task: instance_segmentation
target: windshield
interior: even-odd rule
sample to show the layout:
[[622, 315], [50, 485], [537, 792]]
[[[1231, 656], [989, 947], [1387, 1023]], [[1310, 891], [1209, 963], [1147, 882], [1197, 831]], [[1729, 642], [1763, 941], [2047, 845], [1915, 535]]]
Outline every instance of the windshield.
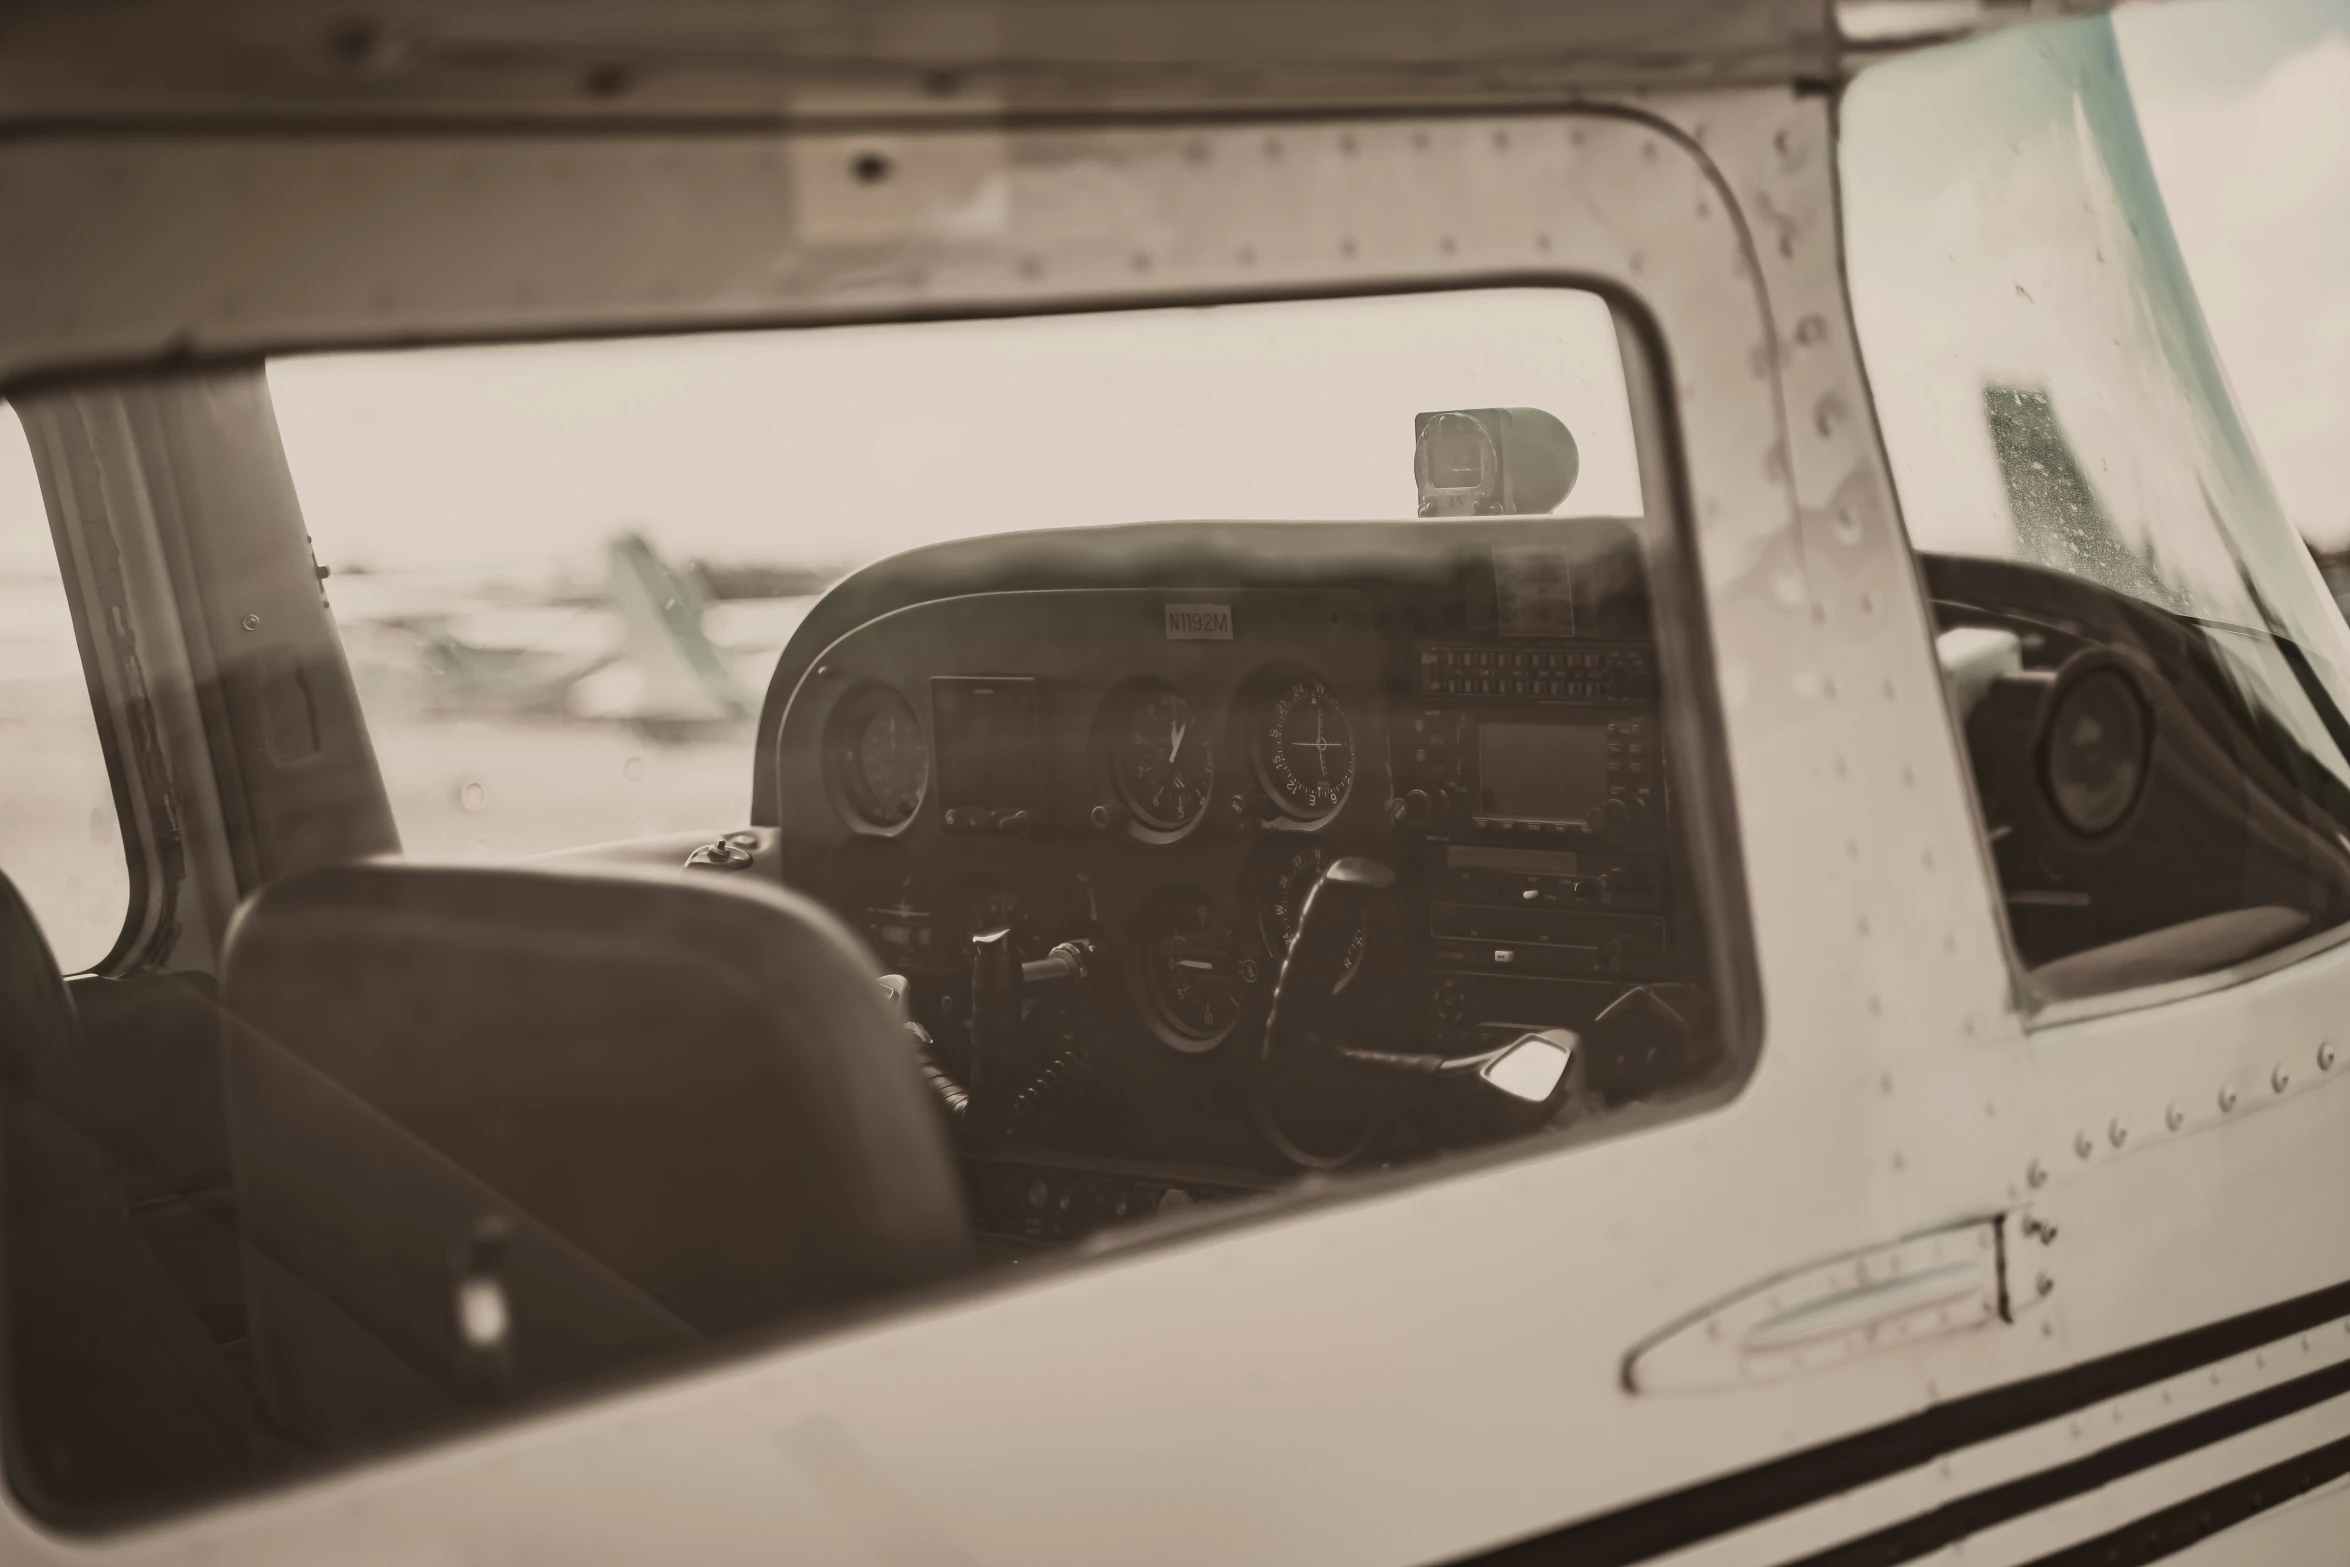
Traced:
[[[2350, 775], [2327, 730], [2350, 700], [2350, 640], [2241, 420], [2166, 212], [2111, 21], [2100, 20], [1921, 55], [1866, 74], [1852, 90], [1843, 148], [1854, 298], [1912, 542], [1919, 550], [2013, 558], [2086, 578], [2190, 619], [2279, 638], [2310, 664], [2323, 695], [2229, 636], [2213, 640], [2332, 770]], [[1958, 121], [1977, 128], [1965, 138], [1945, 134]]]
[[[1872, 68], [1851, 90], [1840, 143], [1854, 308], [1912, 544], [1923, 553], [1953, 705], [1963, 728], [2019, 956], [2043, 995], [2060, 999], [2217, 971], [2350, 919], [2350, 637], [2251, 440], [2204, 316], [2141, 125], [2114, 20], [2102, 17], [2002, 34]], [[2157, 27], [2139, 39], [2137, 58], [2176, 66], [2184, 43]], [[2188, 158], [2184, 188], [2208, 242], [2208, 213]]]

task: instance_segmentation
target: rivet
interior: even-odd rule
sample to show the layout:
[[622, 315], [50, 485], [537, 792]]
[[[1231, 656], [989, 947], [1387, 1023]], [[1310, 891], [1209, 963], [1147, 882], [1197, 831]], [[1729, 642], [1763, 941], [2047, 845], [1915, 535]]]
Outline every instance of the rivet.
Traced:
[[2073, 1146], [2077, 1156], [2082, 1159], [2088, 1159], [2093, 1153], [2094, 1143], [2089, 1134], [2084, 1130], [2076, 1133]]
[[248, 613], [241, 620], [242, 629], [248, 632], [256, 631], [261, 623], [258, 613]]
[[2331, 1071], [2336, 1061], [2335, 1049], [2331, 1041], [2321, 1042], [2316, 1057], [2318, 1066], [2321, 1071]]
[[2035, 1189], [2042, 1187], [2046, 1184], [2048, 1177], [2047, 1171], [2041, 1162], [2035, 1159], [2028, 1165], [2027, 1178], [2028, 1184]]
[[2289, 1070], [2280, 1062], [2272, 1071], [2270, 1082], [2274, 1093], [2283, 1094], [2288, 1088], [2291, 1080]]
[[2174, 1132], [2181, 1128], [2185, 1118], [2183, 1112], [2174, 1102], [2166, 1108], [2165, 1119], [2167, 1128]]
[[2219, 1091], [2218, 1098], [2219, 1107], [2223, 1113], [2233, 1111], [2237, 1101], [2237, 1094], [2232, 1085], [2223, 1085]]
[[2108, 1138], [2113, 1147], [2120, 1149], [2127, 1139], [2127, 1130], [2120, 1118], [2116, 1117], [2109, 1123]]

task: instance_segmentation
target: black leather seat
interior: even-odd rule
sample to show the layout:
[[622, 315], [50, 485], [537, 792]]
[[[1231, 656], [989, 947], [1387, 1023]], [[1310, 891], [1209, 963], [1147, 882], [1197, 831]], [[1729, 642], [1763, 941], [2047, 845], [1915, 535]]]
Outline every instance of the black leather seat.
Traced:
[[[37, 922], [13, 885], [0, 875], [0, 1148], [3, 1154], [6, 1347], [4, 1426], [11, 1479], [37, 1510], [54, 1521], [101, 1521], [129, 1508], [214, 1486], [243, 1472], [252, 1460], [250, 1408], [243, 1380], [221, 1344], [237, 1327], [207, 1322], [177, 1272], [136, 1217], [178, 1169], [172, 1154], [146, 1134], [163, 1123], [126, 1110], [103, 1039], [88, 1041]], [[218, 1125], [219, 1103], [181, 1105], [189, 1126]]]
[[[372, 863], [312, 872], [263, 890], [233, 924], [224, 972], [230, 1148], [247, 1247], [247, 1301], [260, 1403], [278, 1429], [325, 1446], [372, 1435], [471, 1399], [541, 1389], [720, 1335], [756, 1329], [954, 1273], [968, 1264], [968, 1225], [949, 1147], [861, 948], [827, 913], [770, 885], [648, 872]], [[511, 1333], [493, 1346], [460, 1328], [459, 1295], [491, 1271]]]

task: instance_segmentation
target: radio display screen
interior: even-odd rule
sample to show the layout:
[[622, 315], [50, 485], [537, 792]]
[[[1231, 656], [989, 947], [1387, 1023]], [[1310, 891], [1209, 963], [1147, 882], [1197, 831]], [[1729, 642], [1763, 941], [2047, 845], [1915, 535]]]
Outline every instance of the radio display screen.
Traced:
[[1608, 797], [1607, 732], [1603, 724], [1486, 723], [1478, 727], [1479, 817], [1583, 825], [1593, 821]]
[[1037, 806], [1041, 794], [1038, 687], [1033, 677], [983, 677], [939, 676], [931, 680], [936, 747], [943, 806], [1021, 809]]

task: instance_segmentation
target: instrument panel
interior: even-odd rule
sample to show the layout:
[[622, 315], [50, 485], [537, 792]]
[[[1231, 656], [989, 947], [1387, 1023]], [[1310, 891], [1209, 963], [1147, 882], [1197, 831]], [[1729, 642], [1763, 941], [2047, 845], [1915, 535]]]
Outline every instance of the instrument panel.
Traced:
[[[1582, 1107], [1636, 1098], [1703, 1069], [1705, 949], [1674, 833], [1653, 645], [1625, 524], [1558, 552], [1470, 548], [1401, 591], [1393, 582], [1214, 589], [1112, 585], [976, 593], [911, 602], [853, 627], [806, 665], [776, 731], [777, 821], [784, 879], [822, 899], [865, 936], [885, 969], [905, 974], [908, 1009], [946, 1073], [996, 1086], [1002, 1122], [965, 1154], [988, 1167], [981, 1227], [1040, 1239], [1083, 1230], [1092, 1191], [1222, 1193], [1261, 1188], [1307, 1167], [1409, 1158], [1459, 1136], [1378, 1092], [1299, 1112], [1267, 1101], [1268, 1016], [1315, 886], [1340, 859], [1376, 862], [1394, 881], [1334, 931], [1327, 1031], [1374, 1051], [1470, 1054], [1534, 1028], [1577, 1028], [1591, 1038]], [[975, 943], [999, 930], [1028, 974], [1011, 1018], [973, 970]]]

